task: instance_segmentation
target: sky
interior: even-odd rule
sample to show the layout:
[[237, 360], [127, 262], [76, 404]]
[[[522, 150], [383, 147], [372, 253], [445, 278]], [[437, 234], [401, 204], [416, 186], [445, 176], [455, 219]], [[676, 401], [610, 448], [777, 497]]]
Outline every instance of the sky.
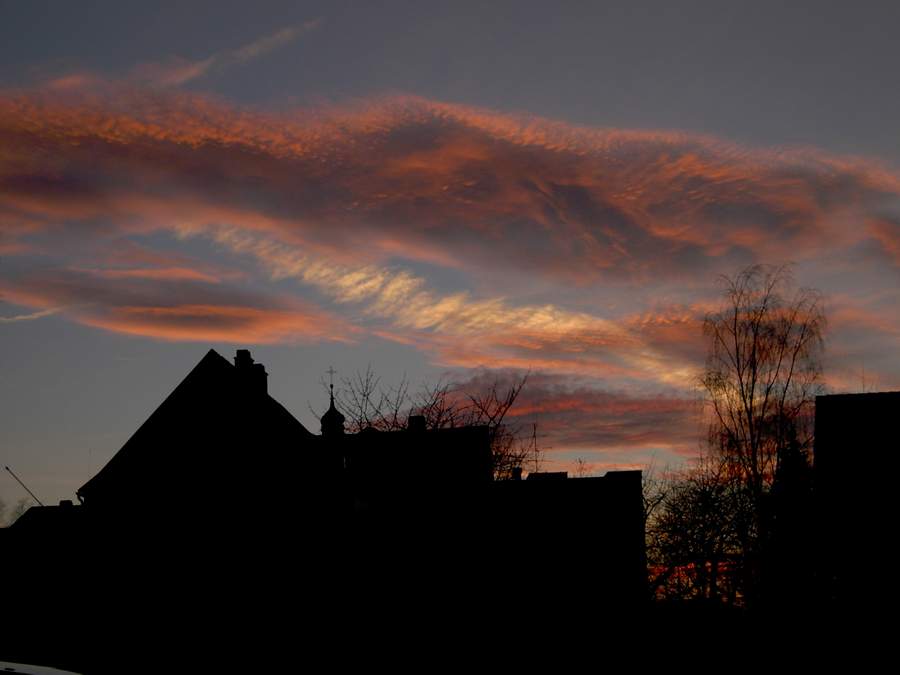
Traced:
[[[900, 9], [895, 3], [779, 2], [321, 2], [0, 2], [0, 455], [45, 502], [68, 498], [107, 461], [211, 347], [228, 357], [245, 347], [269, 370], [269, 391], [314, 432], [326, 403], [325, 370], [336, 368], [338, 382], [371, 365], [385, 384], [451, 382], [466, 390], [530, 374], [512, 421], [537, 425], [547, 469], [571, 469], [579, 457], [594, 474], [614, 468], [678, 465], [703, 449], [702, 395], [697, 384], [706, 353], [701, 320], [721, 305], [721, 280], [752, 264], [791, 265], [796, 285], [821, 291], [827, 315], [825, 379], [832, 393], [900, 389], [900, 132], [900, 43], [895, 38]], [[0, 484], [0, 498], [13, 504], [22, 490], [7, 474]]]

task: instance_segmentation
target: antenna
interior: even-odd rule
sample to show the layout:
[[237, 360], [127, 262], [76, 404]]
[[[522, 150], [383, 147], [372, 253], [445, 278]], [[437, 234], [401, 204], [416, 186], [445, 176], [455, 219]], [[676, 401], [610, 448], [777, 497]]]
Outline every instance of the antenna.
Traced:
[[10, 473], [13, 477], [28, 493], [40, 506], [45, 506], [35, 495], [18, 477], [8, 466], [5, 466], [6, 471]]

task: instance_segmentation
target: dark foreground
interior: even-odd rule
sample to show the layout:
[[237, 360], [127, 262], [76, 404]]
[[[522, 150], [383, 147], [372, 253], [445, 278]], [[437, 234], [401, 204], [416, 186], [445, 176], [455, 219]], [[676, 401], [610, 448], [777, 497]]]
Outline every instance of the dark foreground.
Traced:
[[296, 672], [307, 668], [336, 670], [359, 664], [412, 667], [427, 672], [455, 663], [478, 671], [485, 662], [512, 664], [535, 659], [604, 661], [621, 659], [637, 668], [657, 663], [695, 665], [718, 670], [795, 663], [823, 663], [849, 655], [860, 664], [885, 645], [879, 617], [819, 607], [752, 612], [694, 603], [650, 603], [596, 580], [574, 575], [548, 555], [509, 566], [510, 558], [487, 546], [476, 556], [448, 545], [408, 546], [395, 541], [387, 548], [403, 555], [385, 555], [384, 540], [348, 543], [323, 536], [314, 549], [288, 546], [232, 548], [226, 557], [217, 541], [183, 542], [190, 556], [154, 551], [154, 547], [126, 541], [106, 548], [102, 560], [85, 551], [52, 561], [37, 556], [4, 581], [5, 626], [0, 637], [0, 660], [47, 665], [82, 673], [139, 673]]

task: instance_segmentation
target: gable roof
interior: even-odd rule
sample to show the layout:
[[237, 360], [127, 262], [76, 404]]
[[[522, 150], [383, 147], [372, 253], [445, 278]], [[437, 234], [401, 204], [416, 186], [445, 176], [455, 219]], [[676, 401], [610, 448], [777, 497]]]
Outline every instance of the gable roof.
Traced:
[[235, 463], [235, 471], [250, 460], [250, 452], [285, 454], [294, 445], [297, 449], [314, 436], [265, 390], [265, 370], [260, 369], [253, 374], [263, 376], [262, 382], [252, 382], [237, 367], [211, 349], [102, 469], [75, 493], [86, 504], [108, 500], [133, 501], [148, 498], [161, 487], [190, 483], [197, 487], [209, 483], [204, 477], [220, 474], [223, 463]]

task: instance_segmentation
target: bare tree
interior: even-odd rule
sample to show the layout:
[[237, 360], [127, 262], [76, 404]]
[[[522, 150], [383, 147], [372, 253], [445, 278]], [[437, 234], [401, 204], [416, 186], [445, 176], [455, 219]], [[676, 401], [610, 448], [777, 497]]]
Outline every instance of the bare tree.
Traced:
[[580, 478], [586, 477], [590, 474], [590, 470], [587, 461], [582, 457], [578, 457], [575, 461], [574, 466], [573, 473], [575, 477]]
[[678, 473], [652, 479], [653, 484], [645, 487], [645, 511], [648, 515], [647, 533], [651, 580], [651, 593], [658, 597], [717, 601], [735, 604], [744, 590], [743, 558], [753, 526], [752, 500], [746, 485], [731, 473], [727, 463], [720, 456], [708, 456], [699, 459], [692, 467]]
[[725, 302], [719, 311], [706, 315], [703, 328], [710, 345], [702, 382], [710, 407], [709, 452], [686, 470], [659, 474], [650, 469], [644, 479], [645, 528], [652, 594], [656, 597], [702, 600], [747, 605], [764, 599], [774, 577], [773, 570], [787, 558], [779, 553], [784, 540], [804, 540], [803, 501], [808, 494], [808, 452], [812, 439], [811, 419], [815, 396], [821, 391], [824, 314], [820, 293], [809, 289], [795, 289], [789, 267], [752, 266], [732, 278], [722, 277]]
[[649, 588], [651, 598], [655, 597], [659, 589], [667, 582], [673, 571], [667, 563], [662, 546], [661, 528], [659, 527], [660, 515], [665, 509], [668, 497], [674, 485], [671, 472], [667, 470], [661, 473], [653, 462], [642, 471], [642, 490], [645, 543], [650, 584]]
[[526, 374], [505, 384], [497, 377], [489, 385], [468, 391], [443, 379], [431, 385], [423, 385], [416, 393], [411, 393], [408, 380], [404, 377], [396, 387], [385, 387], [370, 365], [365, 371], [341, 380], [341, 386], [335, 390], [335, 406], [345, 415], [348, 432], [354, 433], [370, 428], [382, 431], [393, 431], [407, 428], [410, 415], [424, 416], [428, 430], [469, 426], [486, 426], [489, 430], [495, 478], [504, 479], [512, 476], [514, 469], [533, 459], [539, 468], [542, 453], [537, 442], [536, 425], [529, 425], [531, 434], [527, 434], [524, 426], [507, 422], [507, 414], [514, 405], [528, 378]]
[[368, 428], [373, 428], [382, 431], [392, 431], [406, 428], [408, 419], [410, 398], [408, 381], [404, 375], [397, 387], [384, 387], [370, 364], [364, 372], [358, 371], [351, 377], [342, 380], [342, 386], [335, 393], [335, 404], [346, 417], [347, 430], [352, 434]]
[[467, 408], [468, 398], [454, 385], [443, 378], [432, 384], [424, 384], [413, 398], [413, 407], [419, 415], [424, 416], [426, 420], [426, 428], [435, 429], [452, 428], [465, 425], [470, 423]]
[[470, 425], [483, 425], [488, 427], [490, 433], [495, 479], [507, 479], [531, 457], [539, 464], [536, 425], [532, 425], [531, 434], [526, 436], [521, 425], [510, 425], [505, 422], [506, 417], [527, 382], [528, 374], [526, 374], [504, 387], [496, 380], [488, 387], [475, 393], [468, 394], [469, 403], [461, 408], [462, 418]]
[[758, 501], [774, 480], [779, 454], [794, 443], [804, 450], [811, 445], [811, 412], [815, 397], [822, 389], [823, 334], [826, 323], [820, 293], [810, 289], [795, 289], [789, 267], [769, 267], [757, 265], [743, 270], [734, 278], [723, 277], [725, 305], [720, 311], [706, 315], [703, 331], [709, 340], [709, 352], [702, 383], [711, 405], [713, 419], [710, 429], [710, 443], [743, 479]]
[[790, 268], [755, 265], [744, 270], [733, 278], [723, 277], [725, 303], [721, 310], [706, 316], [703, 330], [709, 341], [708, 359], [702, 381], [713, 414], [708, 438], [716, 460], [722, 464], [718, 479], [726, 485], [740, 484], [749, 503], [750, 522], [743, 521], [739, 564], [743, 575], [742, 585], [750, 603], [766, 596], [766, 577], [771, 577], [777, 553], [772, 544], [779, 500], [773, 499], [773, 486], [788, 465], [808, 464], [812, 438], [815, 396], [822, 392], [822, 360], [826, 322], [820, 294], [813, 289], [795, 288]]

